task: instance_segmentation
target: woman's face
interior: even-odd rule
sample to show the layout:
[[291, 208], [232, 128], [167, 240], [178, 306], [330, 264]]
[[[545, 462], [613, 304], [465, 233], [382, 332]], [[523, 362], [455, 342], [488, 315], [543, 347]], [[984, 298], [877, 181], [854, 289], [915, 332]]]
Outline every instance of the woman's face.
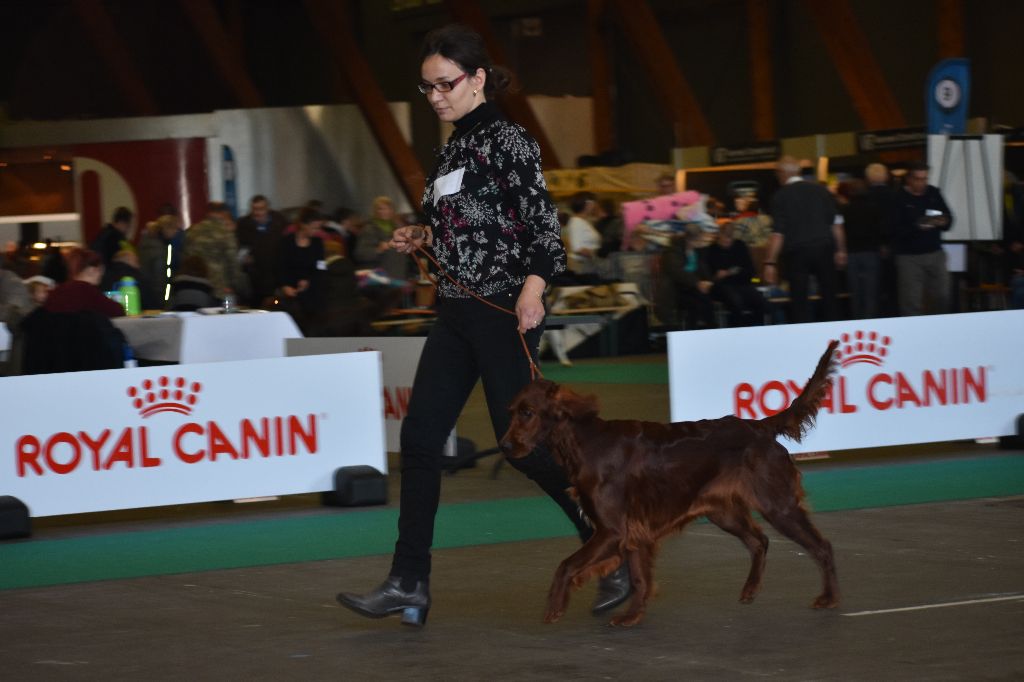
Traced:
[[[450, 122], [457, 121], [485, 101], [483, 89], [486, 78], [484, 69], [477, 69], [476, 73], [465, 77], [448, 92], [440, 92], [436, 89], [431, 89], [425, 96], [440, 120]], [[436, 53], [428, 57], [423, 62], [421, 68], [421, 78], [423, 82], [433, 84], [440, 82], [451, 82], [466, 74], [457, 63]]]
[[384, 202], [380, 202], [374, 206], [374, 212], [375, 218], [384, 221], [390, 221], [394, 219], [395, 215], [395, 211], [392, 204]]

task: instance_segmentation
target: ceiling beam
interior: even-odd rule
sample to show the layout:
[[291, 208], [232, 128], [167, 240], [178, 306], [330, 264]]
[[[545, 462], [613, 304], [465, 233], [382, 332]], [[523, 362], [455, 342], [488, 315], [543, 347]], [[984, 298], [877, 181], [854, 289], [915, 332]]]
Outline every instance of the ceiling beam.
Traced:
[[614, 102], [613, 91], [613, 79], [609, 56], [606, 32], [606, 0], [587, 0], [586, 32], [588, 56], [591, 76], [591, 91], [593, 111], [593, 128], [595, 152], [599, 153], [616, 148], [613, 109]]
[[854, 108], [864, 125], [870, 129], [896, 128], [907, 126], [906, 119], [874, 56], [868, 39], [847, 0], [804, 0], [804, 6], [811, 15], [819, 34], [847, 92]]
[[656, 95], [671, 122], [676, 146], [706, 146], [714, 144], [714, 135], [681, 68], [650, 7], [646, 0], [612, 0], [618, 11], [619, 18], [627, 39], [645, 71], [648, 83]]
[[212, 59], [224, 83], [229, 89], [242, 107], [252, 108], [264, 106], [264, 99], [249, 76], [235, 40], [227, 33], [218, 13], [210, 0], [179, 0], [186, 15], [198, 33], [208, 53]]
[[425, 182], [425, 175], [409, 144], [405, 140], [392, 114], [387, 101], [377, 82], [367, 61], [358, 46], [350, 12], [347, 3], [334, 0], [304, 0], [307, 11], [320, 34], [320, 40], [332, 60], [332, 68], [341, 71], [351, 88], [354, 98], [398, 180], [410, 205], [420, 209]]
[[938, 59], [943, 59], [961, 57], [965, 56], [966, 52], [964, 32], [963, 0], [938, 0], [936, 7], [937, 39], [938, 47]]
[[[561, 164], [557, 154], [548, 137], [532, 109], [525, 95], [519, 92], [507, 92], [502, 95], [500, 106], [510, 117], [529, 131], [540, 147], [542, 164], [543, 169], [561, 168]], [[487, 51], [496, 64], [507, 66], [508, 62], [504, 49], [497, 39], [490, 21], [481, 9], [477, 0], [446, 0], [445, 3], [455, 20], [474, 29], [482, 36]]]
[[752, 103], [752, 129], [756, 140], [770, 140], [776, 137], [774, 90], [774, 65], [772, 51], [772, 28], [768, 0], [747, 0], [747, 33], [749, 54]]
[[160, 112], [157, 104], [146, 85], [141, 72], [136, 65], [136, 61], [128, 51], [122, 36], [114, 24], [101, 0], [72, 0], [72, 5], [90, 39], [130, 107], [139, 115], [155, 115]]

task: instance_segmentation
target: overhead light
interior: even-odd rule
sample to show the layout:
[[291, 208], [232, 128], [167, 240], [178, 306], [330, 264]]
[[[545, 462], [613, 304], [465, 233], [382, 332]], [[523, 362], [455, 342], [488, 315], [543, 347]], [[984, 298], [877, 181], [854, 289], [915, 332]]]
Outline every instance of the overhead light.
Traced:
[[72, 170], [72, 168], [70, 164], [69, 164], [64, 163], [60, 164], [60, 170], [63, 171], [67, 172]]

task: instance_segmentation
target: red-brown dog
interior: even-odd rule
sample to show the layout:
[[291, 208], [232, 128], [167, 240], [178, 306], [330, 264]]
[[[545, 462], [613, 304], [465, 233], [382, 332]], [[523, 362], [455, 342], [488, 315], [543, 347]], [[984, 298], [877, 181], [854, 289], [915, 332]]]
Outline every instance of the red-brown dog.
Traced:
[[798, 441], [812, 424], [830, 385], [834, 368], [832, 357], [838, 342], [831, 342], [803, 392], [782, 412], [758, 421], [734, 417], [668, 424], [627, 420], [600, 420], [596, 399], [578, 395], [547, 380], [538, 380], [525, 387], [511, 404], [512, 424], [500, 443], [509, 458], [523, 457], [544, 443], [566, 472], [582, 508], [595, 527], [590, 541], [560, 564], [551, 586], [545, 622], [556, 622], [567, 609], [570, 590], [596, 575], [606, 575], [627, 561], [634, 592], [627, 612], [612, 619], [612, 625], [634, 625], [642, 619], [653, 587], [653, 561], [661, 539], [701, 516], [739, 538], [751, 552], [751, 569], [740, 595], [741, 602], [751, 603], [760, 588], [769, 540], [752, 518], [751, 510], [759, 512], [777, 530], [808, 550], [821, 569], [824, 591], [813, 601], [813, 608], [834, 608], [840, 601], [832, 547], [813, 525], [804, 506], [800, 474], [785, 448], [775, 440], [781, 434]]

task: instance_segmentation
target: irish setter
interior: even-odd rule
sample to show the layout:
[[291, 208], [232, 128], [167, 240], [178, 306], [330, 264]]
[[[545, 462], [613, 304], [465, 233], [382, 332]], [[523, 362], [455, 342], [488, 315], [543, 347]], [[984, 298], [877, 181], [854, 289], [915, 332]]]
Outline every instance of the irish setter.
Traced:
[[831, 342], [804, 390], [785, 411], [757, 421], [728, 416], [719, 419], [667, 424], [630, 420], [602, 420], [594, 397], [583, 397], [550, 381], [536, 380], [524, 388], [510, 406], [512, 422], [500, 445], [509, 458], [523, 457], [543, 443], [567, 473], [581, 507], [594, 526], [594, 534], [584, 546], [559, 564], [550, 591], [544, 622], [556, 622], [567, 609], [570, 591], [596, 575], [605, 576], [627, 561], [634, 591], [627, 612], [612, 619], [611, 624], [629, 626], [642, 620], [653, 586], [653, 561], [661, 539], [701, 516], [742, 540], [751, 554], [751, 567], [739, 600], [749, 604], [760, 589], [769, 540], [751, 516], [755, 510], [780, 532], [808, 550], [821, 569], [824, 590], [813, 602], [813, 608], [834, 608], [840, 602], [832, 546], [813, 525], [802, 502], [804, 495], [799, 472], [786, 449], [775, 440], [781, 434], [798, 441], [813, 424], [820, 404], [828, 392], [834, 370], [833, 354], [838, 342]]

